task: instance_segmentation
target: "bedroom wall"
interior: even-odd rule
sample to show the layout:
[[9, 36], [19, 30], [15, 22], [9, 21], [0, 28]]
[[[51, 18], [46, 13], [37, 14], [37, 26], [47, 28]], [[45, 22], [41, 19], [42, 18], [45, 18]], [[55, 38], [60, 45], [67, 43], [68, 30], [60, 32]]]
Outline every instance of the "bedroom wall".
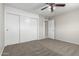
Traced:
[[75, 9], [77, 10], [73, 10], [69, 12], [67, 12], [65, 13], [54, 17], [55, 21], [55, 39], [56, 39], [69, 42], [77, 44], [79, 44], [79, 9]]
[[1, 53], [3, 48], [4, 40], [4, 28], [3, 25], [4, 27], [4, 23], [3, 16], [4, 18], [3, 11], [4, 11], [3, 8], [3, 4], [0, 3], [0, 55]]

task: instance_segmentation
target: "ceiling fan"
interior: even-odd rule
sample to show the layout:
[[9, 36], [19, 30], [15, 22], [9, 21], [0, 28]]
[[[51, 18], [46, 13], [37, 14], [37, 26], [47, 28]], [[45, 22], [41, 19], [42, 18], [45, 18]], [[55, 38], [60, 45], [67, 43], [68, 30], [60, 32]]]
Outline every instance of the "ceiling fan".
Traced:
[[56, 7], [63, 7], [67, 4], [61, 3], [45, 3], [45, 4], [49, 5], [45, 7], [40, 10], [44, 10], [49, 7], [50, 7], [51, 12], [53, 12], [55, 6]]

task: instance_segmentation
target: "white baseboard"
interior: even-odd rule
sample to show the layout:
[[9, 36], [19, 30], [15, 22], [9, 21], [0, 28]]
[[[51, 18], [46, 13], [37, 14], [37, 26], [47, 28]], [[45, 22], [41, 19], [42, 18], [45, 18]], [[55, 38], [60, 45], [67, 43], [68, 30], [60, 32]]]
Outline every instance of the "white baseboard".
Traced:
[[2, 55], [4, 48], [4, 46], [0, 51], [0, 57]]

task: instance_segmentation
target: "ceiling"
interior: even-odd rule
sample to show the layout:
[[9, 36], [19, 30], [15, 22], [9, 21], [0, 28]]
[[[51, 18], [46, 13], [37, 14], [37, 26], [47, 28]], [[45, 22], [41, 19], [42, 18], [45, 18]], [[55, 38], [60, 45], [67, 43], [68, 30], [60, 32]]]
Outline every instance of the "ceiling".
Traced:
[[42, 11], [40, 10], [44, 7], [47, 6], [49, 6], [43, 3], [7, 3], [4, 5], [12, 6], [10, 7], [15, 7], [26, 11], [34, 13], [39, 14], [43, 16], [48, 18], [54, 16], [67, 12], [73, 10], [77, 8], [79, 8], [79, 3], [64, 3], [67, 5], [64, 7], [56, 7], [54, 11], [55, 12], [50, 13], [52, 12], [48, 9], [50, 8], [48, 8]]

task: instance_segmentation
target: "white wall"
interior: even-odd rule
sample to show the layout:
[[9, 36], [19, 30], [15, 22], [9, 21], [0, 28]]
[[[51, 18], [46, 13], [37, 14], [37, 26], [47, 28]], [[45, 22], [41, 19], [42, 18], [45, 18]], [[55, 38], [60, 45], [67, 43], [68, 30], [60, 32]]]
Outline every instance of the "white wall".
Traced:
[[48, 38], [54, 39], [54, 19], [52, 19], [48, 21]]
[[4, 23], [3, 16], [4, 18], [3, 14], [3, 10], [4, 12], [3, 8], [3, 4], [0, 3], [0, 54], [3, 47], [4, 41], [4, 35], [3, 37], [4, 33], [4, 24], [3, 21]]
[[65, 41], [77, 44], [79, 44], [79, 9], [77, 9], [72, 11], [71, 11], [58, 16], [55, 16], [54, 20], [55, 18], [55, 37], [56, 39]]
[[37, 18], [38, 20], [39, 16], [38, 15], [33, 13], [22, 10], [17, 8], [11, 7], [5, 5], [5, 8], [6, 12], [16, 14], [21, 16], [25, 16], [33, 18]]

